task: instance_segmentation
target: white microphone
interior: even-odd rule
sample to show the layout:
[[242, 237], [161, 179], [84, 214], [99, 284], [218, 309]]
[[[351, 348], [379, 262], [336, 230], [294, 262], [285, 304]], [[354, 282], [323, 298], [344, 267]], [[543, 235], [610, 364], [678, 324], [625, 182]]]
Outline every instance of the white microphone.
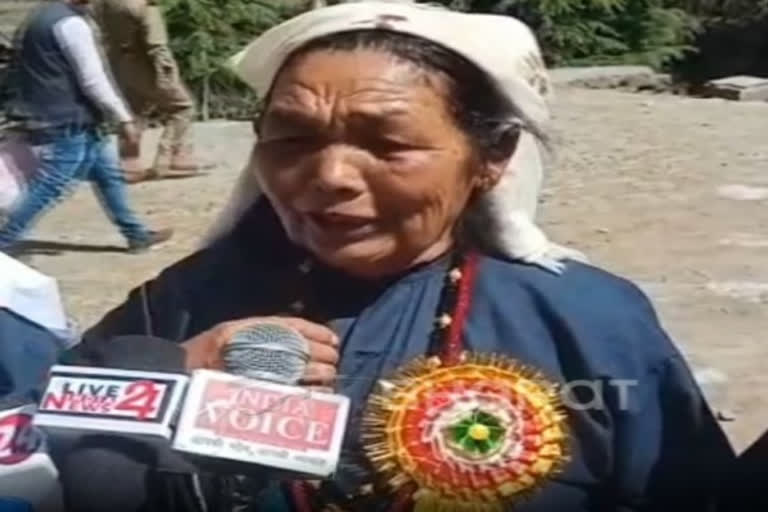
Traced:
[[59, 512], [62, 508], [62, 495], [58, 477], [58, 471], [49, 457], [46, 439], [43, 433], [35, 427], [33, 420], [36, 408], [33, 404], [16, 405], [0, 404], [0, 510], [46, 512]]
[[296, 386], [309, 361], [309, 344], [299, 332], [281, 325], [264, 323], [249, 327], [235, 334], [223, 351], [222, 356], [229, 373], [201, 370], [193, 372], [179, 419], [173, 443], [173, 449], [192, 454], [264, 466], [321, 477], [331, 476], [337, 467], [349, 411], [349, 398], [339, 395], [313, 391]]

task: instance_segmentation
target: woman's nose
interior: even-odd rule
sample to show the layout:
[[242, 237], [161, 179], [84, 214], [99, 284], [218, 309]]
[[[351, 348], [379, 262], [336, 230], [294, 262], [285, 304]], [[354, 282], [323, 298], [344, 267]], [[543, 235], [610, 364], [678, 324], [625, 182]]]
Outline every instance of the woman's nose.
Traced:
[[319, 191], [346, 196], [354, 196], [363, 192], [365, 188], [365, 182], [362, 176], [362, 171], [353, 149], [341, 147], [328, 147], [319, 155], [311, 181], [312, 187]]

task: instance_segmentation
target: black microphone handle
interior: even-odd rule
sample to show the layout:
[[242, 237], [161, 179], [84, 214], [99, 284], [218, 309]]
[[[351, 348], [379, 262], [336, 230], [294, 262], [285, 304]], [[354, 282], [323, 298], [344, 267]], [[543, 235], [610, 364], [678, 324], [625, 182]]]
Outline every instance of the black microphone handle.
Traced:
[[174, 451], [166, 439], [141, 435], [75, 432], [49, 428], [48, 432], [52, 458], [58, 469], [68, 512], [100, 512], [108, 510], [112, 512], [183, 512], [200, 510], [195, 504], [201, 501], [220, 504], [238, 499], [234, 494], [253, 496], [269, 485], [270, 481], [281, 476], [276, 470], [257, 465], [227, 460], [194, 456]]
[[157, 511], [180, 512], [204, 510], [207, 502], [211, 500], [210, 487], [201, 484], [207, 480], [189, 471], [175, 471], [159, 464], [157, 448], [144, 440], [105, 435], [87, 435], [76, 442], [59, 466], [65, 506], [66, 511], [79, 512], [153, 512]]

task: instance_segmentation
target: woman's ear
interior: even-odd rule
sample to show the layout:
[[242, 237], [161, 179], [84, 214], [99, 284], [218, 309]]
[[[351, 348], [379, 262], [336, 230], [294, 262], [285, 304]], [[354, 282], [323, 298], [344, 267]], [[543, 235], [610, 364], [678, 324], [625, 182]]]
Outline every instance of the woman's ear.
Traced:
[[498, 183], [501, 178], [503, 169], [499, 171], [495, 169], [486, 168], [481, 175], [477, 178], [476, 187], [476, 191], [483, 194], [489, 191]]
[[478, 188], [480, 192], [486, 192], [491, 189], [497, 184], [507, 167], [517, 148], [520, 137], [521, 128], [517, 125], [507, 127], [501, 131], [497, 139], [489, 150], [485, 160], [482, 173], [478, 178]]
[[490, 164], [496, 164], [501, 163], [505, 166], [513, 156], [517, 148], [520, 139], [521, 129], [518, 124], [511, 124], [500, 129], [494, 140], [492, 145], [489, 149], [487, 158]]

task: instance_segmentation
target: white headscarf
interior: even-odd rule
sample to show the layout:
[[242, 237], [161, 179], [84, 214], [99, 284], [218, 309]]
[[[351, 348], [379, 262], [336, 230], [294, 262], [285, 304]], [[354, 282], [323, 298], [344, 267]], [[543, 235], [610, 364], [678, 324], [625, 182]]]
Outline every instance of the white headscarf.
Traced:
[[[468, 228], [471, 235], [491, 249], [511, 258], [538, 265], [557, 273], [563, 270], [563, 259], [584, 259], [580, 252], [553, 244], [533, 222], [543, 177], [541, 149], [536, 135], [544, 134], [548, 129], [551, 86], [536, 39], [528, 27], [516, 19], [505, 16], [461, 13], [430, 5], [379, 0], [345, 3], [309, 11], [268, 30], [231, 59], [230, 63], [235, 73], [263, 98], [268, 94], [281, 67], [292, 53], [314, 39], [332, 34], [365, 29], [380, 29], [414, 35], [438, 44], [466, 58], [489, 76], [514, 107], [517, 122], [521, 122], [524, 129], [515, 152], [499, 183], [468, 212]], [[205, 239], [210, 243], [229, 233], [260, 194], [252, 161], [239, 177], [229, 201]]]

